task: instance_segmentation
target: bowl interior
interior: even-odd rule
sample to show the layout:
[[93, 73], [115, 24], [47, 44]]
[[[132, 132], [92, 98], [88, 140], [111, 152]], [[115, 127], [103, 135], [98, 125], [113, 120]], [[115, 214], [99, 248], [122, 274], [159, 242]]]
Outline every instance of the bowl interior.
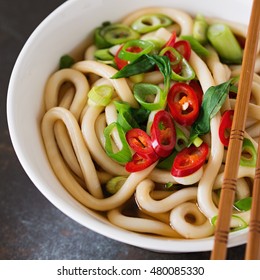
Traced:
[[[173, 1], [169, 0], [134, 0], [130, 2], [114, 0], [75, 0], [65, 2], [42, 22], [29, 38], [16, 61], [11, 77], [8, 91], [7, 106], [8, 123], [12, 142], [18, 157], [24, 169], [37, 188], [58, 208], [67, 215], [81, 224], [99, 233], [122, 242], [148, 249], [163, 252], [186, 252], [211, 250], [213, 239], [209, 238], [197, 240], [171, 240], [166, 238], [146, 236], [120, 229], [112, 225], [106, 220], [94, 212], [84, 207], [69, 195], [56, 178], [49, 165], [44, 149], [40, 132], [40, 123], [43, 112], [43, 96], [44, 86], [49, 75], [56, 69], [59, 57], [63, 54], [70, 52], [85, 43], [92, 30], [106, 20], [117, 21], [130, 12], [142, 7], [161, 6], [179, 8], [193, 14], [198, 12], [210, 17], [219, 17], [243, 23], [248, 23], [252, 1], [235, 0], [231, 1], [222, 0], [212, 1], [209, 5], [207, 0], [177, 0]], [[228, 246], [234, 246], [245, 242], [246, 230], [232, 234]], [[236, 12], [233, 11], [236, 6]]]

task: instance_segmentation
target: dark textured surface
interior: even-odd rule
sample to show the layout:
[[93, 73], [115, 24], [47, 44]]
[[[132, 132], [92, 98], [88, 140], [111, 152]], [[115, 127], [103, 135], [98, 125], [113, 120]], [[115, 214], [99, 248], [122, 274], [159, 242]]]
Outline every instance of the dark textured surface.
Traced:
[[[10, 1], [0, 0], [0, 63], [1, 67], [0, 74], [0, 107], [0, 180], [0, 259], [147, 259], [174, 259], [179, 260], [209, 259], [210, 252], [187, 254], [167, 254], [155, 253], [123, 244], [105, 237], [83, 227], [66, 216], [58, 210], [48, 201], [43, 196], [32, 183], [23, 170], [13, 150], [9, 137], [6, 119], [6, 99], [8, 83], [13, 65], [23, 45], [33, 30], [48, 14], [64, 1], [58, 0], [16, 0]], [[229, 250], [228, 259], [243, 259], [244, 246], [240, 246]]]

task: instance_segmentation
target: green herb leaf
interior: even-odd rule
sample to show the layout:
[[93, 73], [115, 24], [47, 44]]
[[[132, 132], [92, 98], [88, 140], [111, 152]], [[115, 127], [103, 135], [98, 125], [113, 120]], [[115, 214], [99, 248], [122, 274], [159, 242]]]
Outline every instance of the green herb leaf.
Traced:
[[164, 77], [164, 85], [165, 87], [164, 92], [167, 94], [169, 89], [172, 69], [171, 68], [170, 59], [166, 56], [144, 54], [134, 61], [123, 68], [114, 75], [112, 77], [113, 79], [129, 77], [135, 75], [143, 73], [145, 73], [152, 70], [155, 66], [157, 66]]
[[174, 160], [177, 154], [177, 151], [174, 151], [173, 153], [166, 158], [165, 158], [158, 163], [156, 167], [160, 169], [167, 170], [171, 170], [173, 163]]
[[251, 209], [252, 203], [252, 197], [246, 197], [246, 198], [239, 200], [234, 203], [234, 205], [238, 210], [243, 211], [247, 211]]
[[61, 69], [70, 68], [74, 63], [74, 59], [69, 55], [64, 55], [60, 58], [59, 65], [59, 69]]
[[189, 145], [193, 143], [194, 139], [195, 139], [199, 136], [208, 133], [210, 130], [210, 120], [215, 116], [222, 106], [229, 92], [231, 84], [233, 83], [233, 79], [232, 79], [228, 81], [219, 85], [210, 87], [205, 93], [199, 115], [197, 119], [193, 125], [192, 125]]

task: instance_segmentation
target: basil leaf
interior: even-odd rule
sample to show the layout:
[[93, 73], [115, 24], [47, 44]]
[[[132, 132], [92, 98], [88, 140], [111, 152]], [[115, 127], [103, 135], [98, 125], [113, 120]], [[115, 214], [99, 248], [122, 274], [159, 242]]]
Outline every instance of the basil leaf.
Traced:
[[203, 99], [199, 115], [197, 119], [192, 126], [191, 130], [189, 146], [199, 135], [207, 134], [210, 130], [210, 120], [215, 116], [222, 106], [229, 92], [232, 82], [233, 84], [233, 79], [232, 79], [228, 81], [219, 85], [210, 87], [205, 93]]
[[136, 59], [136, 60], [129, 64], [124, 67], [114, 75], [111, 77], [114, 79], [129, 77], [135, 75], [142, 73], [148, 72], [149, 71], [155, 66], [155, 62], [152, 60], [151, 60], [149, 55], [148, 55], [145, 54], [140, 57]]
[[246, 197], [246, 198], [239, 200], [234, 203], [234, 205], [238, 210], [243, 211], [247, 211], [251, 209], [252, 203], [252, 197]]
[[112, 77], [113, 79], [129, 77], [135, 75], [147, 72], [151, 70], [156, 66], [157, 66], [164, 77], [164, 83], [165, 87], [164, 92], [167, 94], [170, 86], [171, 72], [172, 72], [171, 67], [170, 60], [168, 57], [164, 56], [154, 55], [144, 54], [123, 68], [114, 75]]
[[167, 95], [170, 87], [170, 82], [172, 70], [170, 62], [170, 60], [167, 56], [151, 55], [149, 57], [150, 61], [153, 61], [159, 69], [162, 74], [164, 77], [164, 91]]

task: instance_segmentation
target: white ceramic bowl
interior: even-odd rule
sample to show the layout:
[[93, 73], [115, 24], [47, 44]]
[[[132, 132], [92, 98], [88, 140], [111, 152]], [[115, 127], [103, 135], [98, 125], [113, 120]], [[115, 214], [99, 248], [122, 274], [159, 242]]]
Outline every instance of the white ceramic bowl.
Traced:
[[[7, 107], [8, 122], [13, 145], [21, 164], [32, 181], [48, 200], [64, 213], [76, 221], [92, 230], [111, 238], [125, 243], [160, 252], [191, 252], [212, 250], [213, 238], [208, 238], [196, 240], [175, 240], [164, 238], [147, 236], [120, 229], [106, 221], [90, 210], [84, 207], [68, 194], [53, 174], [47, 159], [43, 145], [39, 125], [42, 114], [43, 94], [44, 86], [48, 77], [54, 70], [57, 65], [57, 59], [63, 54], [71, 51], [85, 39], [86, 35], [105, 20], [116, 21], [124, 15], [139, 8], [153, 6], [161, 6], [179, 8], [194, 14], [198, 12], [208, 16], [219, 17], [248, 24], [252, 1], [236, 0], [218, 0], [214, 1], [202, 0], [141, 0], [124, 0], [71, 0], [66, 2], [47, 17], [35, 30], [26, 43], [17, 60], [12, 73], [8, 92]], [[246, 242], [246, 230], [232, 233], [229, 242], [229, 246], [235, 246]]]

